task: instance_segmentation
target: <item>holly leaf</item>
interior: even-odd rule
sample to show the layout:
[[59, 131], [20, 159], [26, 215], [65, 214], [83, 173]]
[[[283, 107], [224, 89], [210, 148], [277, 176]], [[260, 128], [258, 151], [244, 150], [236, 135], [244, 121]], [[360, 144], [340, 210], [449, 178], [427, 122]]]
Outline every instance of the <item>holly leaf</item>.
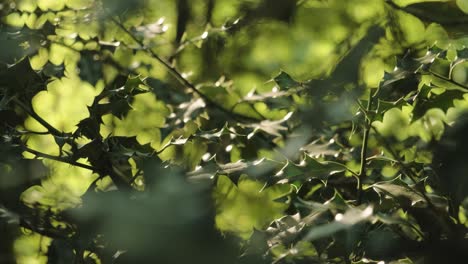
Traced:
[[406, 100], [402, 98], [397, 99], [399, 100], [393, 101], [378, 100], [376, 113], [374, 117], [375, 122], [376, 121], [382, 121], [383, 119], [384, 114], [389, 110], [395, 108], [399, 108], [400, 110], [403, 106], [408, 105], [408, 104]]
[[219, 141], [223, 135], [237, 135], [237, 134], [229, 130], [229, 128], [226, 123], [225, 126], [220, 129], [216, 129], [209, 131], [201, 131], [193, 135], [194, 137], [198, 137], [206, 139], [212, 141]]
[[89, 117], [80, 121], [77, 125], [77, 129], [74, 133], [75, 136], [80, 136], [82, 135], [90, 139], [95, 139], [100, 137], [100, 126], [102, 122], [101, 118], [99, 117]]
[[418, 90], [418, 87], [420, 80], [418, 75], [414, 73], [402, 69], [398, 69], [390, 73], [385, 72], [384, 77], [380, 84], [380, 89], [379, 96], [382, 100], [391, 101], [396, 101], [402, 98], [404, 98], [409, 94]]
[[304, 238], [304, 240], [313, 241], [325, 237], [329, 237], [338, 232], [344, 230], [348, 229], [357, 224], [366, 221], [373, 219], [373, 210], [372, 206], [369, 206], [363, 209], [359, 208], [350, 208], [343, 214], [339, 214], [335, 215], [335, 221], [331, 222], [331, 223], [313, 227], [309, 230], [307, 234]]
[[105, 139], [104, 143], [108, 144], [110, 152], [124, 156], [131, 157], [135, 155], [144, 156], [151, 156], [154, 152], [154, 150], [149, 143], [143, 145], [138, 142], [136, 136], [129, 137], [117, 136], [113, 136]]
[[[94, 103], [90, 110], [90, 115], [96, 114], [101, 115], [105, 114], [109, 112], [115, 116], [120, 119], [124, 118], [132, 108], [131, 105], [136, 95], [148, 92], [148, 91], [144, 89], [145, 84], [143, 82], [138, 76], [134, 77], [128, 77], [124, 85], [120, 87], [116, 87], [115, 89], [106, 90], [98, 97], [107, 97], [110, 103], [104, 104], [100, 104], [99, 101]], [[92, 111], [98, 111], [93, 113]]]
[[301, 167], [304, 172], [304, 176], [303, 177], [307, 178], [311, 178], [326, 179], [330, 176], [347, 170], [345, 166], [339, 163], [331, 161], [320, 161], [316, 159], [306, 155], [305, 159], [297, 166]]
[[304, 89], [298, 88], [290, 88], [288, 91], [280, 90], [275, 86], [272, 91], [260, 94], [256, 92], [256, 89], [251, 90], [248, 94], [239, 100], [238, 105], [242, 103], [262, 102], [266, 104], [269, 108], [276, 109], [289, 108], [293, 103], [292, 95], [298, 93]]
[[259, 130], [271, 135], [278, 137], [282, 136], [280, 132], [281, 131], [286, 131], [289, 129], [285, 126], [281, 124], [283, 123], [289, 119], [293, 114], [293, 112], [291, 112], [287, 114], [282, 118], [283, 119], [271, 121], [273, 120], [263, 120], [259, 123], [253, 124], [245, 124], [242, 126], [248, 127], [252, 127], [253, 131], [247, 136], [248, 139], [252, 138]]
[[454, 100], [462, 99], [465, 93], [459, 90], [447, 90], [439, 94], [435, 94], [430, 92], [432, 88], [428, 86], [424, 86], [421, 90], [420, 94], [415, 101], [412, 120], [416, 120], [420, 118], [430, 109], [437, 108], [445, 112], [450, 108], [454, 106]]
[[29, 103], [36, 94], [46, 89], [46, 80], [41, 77], [37, 72], [33, 70], [30, 64], [29, 58], [25, 58], [20, 61], [12, 65], [8, 65], [7, 67], [0, 67], [0, 87], [5, 87], [8, 94], [15, 94], [25, 101]]
[[418, 192], [414, 188], [410, 187], [399, 177], [391, 181], [383, 182], [379, 182], [374, 184], [369, 188], [372, 188], [378, 193], [392, 198], [397, 200], [401, 205], [406, 206], [425, 206], [425, 201], [423, 196]]
[[277, 83], [281, 90], [288, 90], [292, 88], [296, 88], [300, 86], [301, 84], [293, 79], [290, 75], [283, 71], [281, 71], [273, 80]]
[[330, 148], [330, 143], [321, 144], [316, 142], [312, 142], [312, 143], [306, 145], [300, 148], [302, 149], [299, 150], [305, 151], [306, 154], [312, 157], [313, 156], [331, 156], [339, 154], [339, 151], [334, 150]]

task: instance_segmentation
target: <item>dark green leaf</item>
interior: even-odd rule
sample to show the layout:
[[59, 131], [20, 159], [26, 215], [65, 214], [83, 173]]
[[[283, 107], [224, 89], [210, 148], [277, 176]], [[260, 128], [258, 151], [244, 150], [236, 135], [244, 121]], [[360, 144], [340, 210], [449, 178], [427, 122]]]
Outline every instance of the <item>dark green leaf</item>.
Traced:
[[293, 79], [290, 75], [283, 71], [281, 71], [274, 79], [274, 80], [282, 90], [288, 90], [292, 88], [296, 88], [300, 86], [301, 84]]
[[413, 113], [413, 120], [416, 120], [420, 118], [430, 109], [440, 109], [445, 112], [450, 108], [454, 106], [454, 100], [463, 99], [464, 93], [458, 90], [447, 90], [439, 94], [435, 94], [430, 92], [431, 88], [432, 87], [424, 86], [421, 91], [417, 98], [415, 102]]
[[83, 80], [89, 83], [94, 86], [102, 77], [102, 70], [103, 64], [98, 53], [90, 51], [85, 51], [80, 54], [80, 60], [78, 63], [79, 73], [79, 77]]

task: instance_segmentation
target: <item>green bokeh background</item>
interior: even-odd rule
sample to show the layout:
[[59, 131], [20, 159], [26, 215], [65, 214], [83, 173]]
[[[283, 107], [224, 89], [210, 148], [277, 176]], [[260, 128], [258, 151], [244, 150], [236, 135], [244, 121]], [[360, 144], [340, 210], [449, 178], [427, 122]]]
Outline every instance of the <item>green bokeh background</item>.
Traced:
[[[280, 1], [240, 0], [216, 0], [210, 21], [206, 17], [208, 0], [189, 0], [191, 16], [182, 40], [186, 43], [177, 60], [177, 67], [195, 83], [213, 83], [222, 77], [233, 82], [232, 90], [241, 98], [254, 89], [261, 92], [268, 92], [275, 86], [270, 80], [282, 69], [298, 80], [326, 77], [353, 44], [363, 37], [370, 25], [383, 22], [388, 9], [383, 0], [331, 0], [327, 1], [311, 0], [298, 1], [288, 18], [275, 17], [275, 13], [281, 5]], [[45, 48], [33, 39], [23, 42], [24, 47], [12, 47], [6, 42], [0, 44], [2, 50], [10, 50], [12, 55], [19, 50], [28, 52], [31, 66], [34, 70], [41, 70], [48, 64], [65, 66], [65, 76], [48, 83], [47, 90], [39, 93], [32, 100], [33, 109], [55, 127], [65, 132], [74, 132], [78, 122], [88, 116], [87, 106], [91, 105], [93, 98], [103, 89], [105, 80], [114, 78], [116, 73], [110, 68], [103, 68], [103, 77], [93, 85], [80, 79], [77, 64], [80, 59], [80, 50], [98, 48], [95, 37], [99, 35], [104, 41], [132, 43], [131, 39], [106, 17], [86, 19], [87, 8], [94, 0], [24, 0], [19, 1], [6, 1], [13, 11], [2, 19], [4, 23], [19, 30], [42, 28], [46, 22], [60, 21], [60, 26], [49, 40], [58, 43]], [[216, 225], [222, 232], [232, 232], [246, 240], [257, 229], [265, 228], [271, 221], [281, 217], [289, 203], [276, 201], [290, 192], [293, 186], [285, 184], [264, 189], [263, 183], [242, 176], [236, 186], [228, 177], [220, 176], [213, 194], [217, 208]], [[376, 88], [384, 74], [396, 67], [394, 56], [402, 54], [405, 48], [437, 45], [451, 52], [468, 45], [468, 37], [449, 35], [440, 25], [424, 23], [414, 16], [401, 12], [392, 21], [402, 30], [397, 34], [387, 27], [386, 39], [377, 44], [360, 66], [361, 81], [367, 89]], [[170, 112], [162, 101], [148, 93], [136, 96], [129, 114], [123, 120], [111, 115], [105, 116], [101, 130], [102, 136], [135, 136], [141, 144], [149, 143], [157, 150], [170, 138], [162, 136], [161, 130]], [[31, 206], [37, 202], [59, 209], [71, 208], [80, 204], [80, 197], [97, 176], [86, 170], [53, 161], [43, 161], [49, 170], [47, 177], [40, 184], [25, 191], [20, 198]], [[443, 122], [449, 123], [454, 121], [458, 113], [468, 108], [468, 95], [447, 111], [431, 110], [418, 120], [411, 120], [411, 107], [389, 109], [380, 121], [375, 121], [374, 125], [382, 135], [395, 137], [402, 141], [414, 135], [427, 142], [442, 135], [444, 129]], [[177, 14], [175, 0], [146, 0], [131, 4], [142, 4], [146, 8], [131, 10], [123, 15], [125, 27], [130, 28], [150, 24], [164, 18], [165, 33], [148, 39], [146, 44], [162, 57], [169, 57], [175, 50], [174, 40], [176, 33]], [[115, 52], [116, 61], [146, 76], [175, 82], [157, 61], [148, 57], [143, 51], [134, 53], [124, 45], [118, 45]], [[18, 263], [46, 263], [45, 251], [51, 240], [23, 230], [14, 247]], [[159, 156], [164, 160], [172, 160], [194, 170], [206, 150], [206, 144], [193, 140], [183, 146], [184, 160], [177, 156], [177, 145], [167, 149]], [[267, 3], [264, 16], [233, 32], [228, 32], [223, 26], [245, 16], [245, 8]], [[52, 155], [59, 155], [59, 150], [52, 135], [29, 135], [27, 141], [30, 147]], [[281, 118], [287, 113], [277, 110], [271, 111], [261, 102], [256, 105], [257, 110], [271, 119]], [[467, 63], [456, 66], [453, 75], [461, 83], [467, 83]], [[27, 118], [24, 127], [33, 131], [44, 131], [43, 127], [32, 118]], [[127, 8], [130, 1], [103, 1], [115, 7], [115, 12]], [[238, 148], [234, 146], [229, 162], [236, 162], [240, 157]], [[189, 121], [182, 130], [174, 133], [184, 134], [194, 130]], [[400, 0], [395, 2], [402, 6], [423, 1], [419, 0]], [[455, 2], [462, 11], [467, 11], [467, 0]], [[55, 12], [65, 8], [80, 10], [75, 12]], [[103, 180], [98, 183], [104, 188], [110, 183]], [[424, 159], [424, 153], [415, 153], [420, 159]], [[72, 48], [57, 44], [62, 41]], [[233, 102], [226, 100], [225, 104], [232, 106]], [[264, 152], [265, 157], [273, 154]], [[29, 153], [24, 157], [33, 158]], [[7, 56], [2, 52], [0, 58]]]

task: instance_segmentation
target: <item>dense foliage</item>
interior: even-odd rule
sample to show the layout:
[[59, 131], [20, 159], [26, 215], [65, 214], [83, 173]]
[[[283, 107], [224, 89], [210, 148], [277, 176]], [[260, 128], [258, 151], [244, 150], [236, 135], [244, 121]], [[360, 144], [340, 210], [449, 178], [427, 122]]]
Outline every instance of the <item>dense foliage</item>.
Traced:
[[468, 0], [238, 0], [114, 0], [2, 0], [0, 10], [0, 263], [394, 263], [463, 263], [468, 261], [468, 115]]

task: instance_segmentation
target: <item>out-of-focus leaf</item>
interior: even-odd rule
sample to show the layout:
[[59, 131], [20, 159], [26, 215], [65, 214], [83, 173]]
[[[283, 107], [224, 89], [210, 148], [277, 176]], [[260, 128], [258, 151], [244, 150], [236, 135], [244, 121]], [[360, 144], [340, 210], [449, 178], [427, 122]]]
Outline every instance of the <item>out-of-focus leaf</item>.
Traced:
[[[447, 2], [425, 2], [421, 3], [417, 3], [409, 5], [403, 8], [406, 12], [410, 13], [419, 18], [425, 21], [440, 23], [438, 24], [449, 26], [455, 24], [462, 24], [468, 22], [468, 17], [455, 5], [451, 3]], [[445, 15], [447, 14], [452, 14], [449, 16]]]
[[161, 100], [169, 104], [172, 104], [177, 105], [190, 100], [190, 96], [186, 94], [171, 88], [168, 83], [166, 83], [161, 80], [152, 78], [149, 78], [145, 80], [145, 81], [157, 98], [159, 100]]
[[139, 9], [140, 8], [144, 7], [145, 2], [141, 0], [137, 0], [130, 2], [123, 0], [112, 1], [110, 0], [104, 0], [103, 2], [103, 6], [105, 10], [106, 13], [103, 15], [118, 15], [116, 16], [127, 14], [125, 13], [130, 13]]
[[264, 184], [248, 178], [249, 177], [241, 177], [238, 182], [237, 187], [227, 176], [220, 176], [217, 181], [217, 185], [214, 194], [219, 213], [216, 218], [217, 226], [225, 231], [240, 231], [245, 236], [249, 235], [253, 232], [253, 228], [262, 228], [274, 219], [278, 218], [287, 206], [287, 204], [274, 201], [280, 198], [286, 196], [291, 190], [289, 185], [278, 185], [267, 188], [262, 187]]
[[463, 176], [467, 164], [463, 159], [468, 148], [468, 143], [466, 139], [467, 126], [468, 122], [467, 114], [463, 113], [456, 122], [454, 126], [447, 129], [437, 147], [435, 151], [434, 159], [433, 163], [440, 178], [440, 184], [445, 193], [458, 202], [463, 201], [468, 195], [468, 182], [467, 178]]
[[79, 75], [82, 80], [88, 82], [94, 86], [102, 77], [102, 69], [103, 65], [101, 60], [99, 58], [99, 54], [95, 52], [89, 51], [85, 51], [80, 54], [80, 60], [78, 64], [79, 71]]
[[10, 210], [18, 214], [24, 206], [21, 199], [23, 192], [32, 186], [39, 185], [42, 179], [44, 179], [47, 174], [47, 169], [43, 164], [41, 160], [34, 159], [32, 160], [24, 159], [20, 156], [22, 151], [20, 149], [18, 157], [14, 157], [15, 149], [9, 151], [5, 153], [1, 153], [4, 151], [0, 146], [0, 154], [2, 154], [2, 158], [0, 158], [0, 204]]
[[[147, 164], [144, 171], [148, 178], [154, 178], [153, 185], [148, 188], [152, 191], [144, 194], [135, 194], [131, 199], [121, 192], [89, 193], [84, 197], [84, 206], [66, 212], [83, 231], [80, 235], [84, 243], [93, 243], [96, 231], [104, 235], [109, 242], [107, 249], [116, 251], [125, 247], [126, 251], [118, 255], [117, 261], [159, 262], [182, 263], [190, 262], [199, 264], [206, 263], [235, 263], [235, 253], [229, 241], [225, 241], [215, 229], [210, 202], [211, 192], [205, 183], [187, 183], [180, 173], [174, 170], [160, 168], [158, 164]], [[181, 247], [191, 254], [175, 254]], [[114, 232], [123, 229], [131, 232]], [[96, 225], [96, 219], [100, 219], [100, 224]], [[148, 244], [148, 240], [153, 242]]]
[[1, 219], [9, 224], [19, 224], [20, 220], [20, 219], [19, 215], [7, 209], [0, 205], [0, 219]]
[[358, 66], [365, 55], [379, 40], [384, 34], [383, 29], [377, 26], [372, 26], [374, 27], [369, 28], [366, 35], [351, 49], [349, 53], [344, 56], [338, 63], [332, 73], [330, 77], [331, 80], [337, 83], [344, 82], [356, 83], [358, 78], [359, 70]]
[[73, 262], [73, 261], [76, 257], [72, 246], [66, 240], [62, 239], [54, 239], [50, 245], [49, 245], [47, 253], [48, 259], [48, 264], [61, 264]]
[[[29, 232], [11, 236], [9, 229], [0, 244], [0, 254], [13, 263], [11, 248], [15, 248], [17, 262], [84, 263], [238, 263], [245, 264], [298, 263], [393, 262], [409, 255], [416, 263], [457, 263], [466, 259], [466, 197], [465, 120], [456, 118], [467, 108], [468, 44], [464, 1], [432, 0], [279, 0], [127, 1], [63, 0], [57, 1], [7, 0], [0, 4], [0, 132], [0, 222], [13, 221]], [[418, 184], [411, 186], [412, 179], [385, 181], [401, 172], [414, 172]], [[284, 68], [266, 84], [267, 75]], [[65, 113], [68, 117], [51, 114], [54, 110]], [[60, 132], [71, 130], [78, 123], [74, 134]], [[80, 88], [88, 91], [85, 99]]]
[[457, 5], [460, 9], [462, 11], [465, 13], [468, 13], [468, 2], [465, 0], [456, 0], [456, 3]]
[[34, 54], [40, 47], [40, 42], [43, 41], [42, 37], [31, 30], [25, 27], [21, 29], [16, 28], [12, 27], [12, 28], [5, 26], [2, 22], [2, 26], [0, 29], [0, 63], [13, 64], [17, 62], [27, 55]]
[[135, 28], [135, 35], [140, 36], [144, 38], [149, 39], [153, 38], [157, 35], [163, 34], [163, 33], [167, 31], [168, 27], [168, 26], [164, 24], [164, 19], [159, 19], [159, 20], [153, 23], [145, 25], [142, 25]]
[[61, 78], [65, 76], [65, 67], [63, 64], [59, 65], [55, 65], [49, 62], [43, 67], [43, 68], [41, 72], [45, 75], [51, 77]]

